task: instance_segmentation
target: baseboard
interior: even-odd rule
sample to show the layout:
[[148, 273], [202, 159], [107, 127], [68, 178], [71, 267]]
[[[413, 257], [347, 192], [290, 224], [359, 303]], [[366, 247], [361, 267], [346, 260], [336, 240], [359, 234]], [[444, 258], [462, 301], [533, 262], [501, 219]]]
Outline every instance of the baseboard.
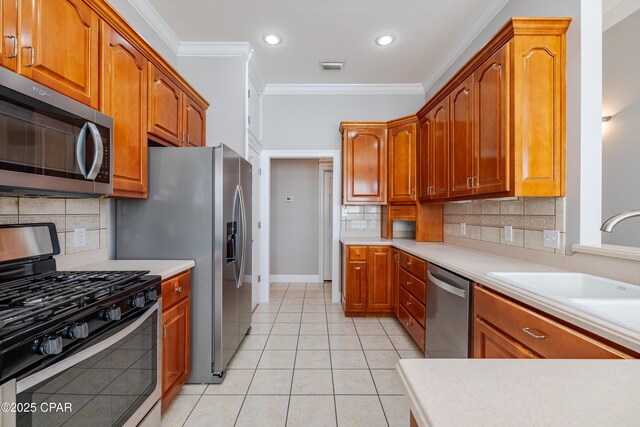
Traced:
[[317, 283], [321, 282], [319, 275], [270, 275], [270, 283], [276, 282], [285, 283]]

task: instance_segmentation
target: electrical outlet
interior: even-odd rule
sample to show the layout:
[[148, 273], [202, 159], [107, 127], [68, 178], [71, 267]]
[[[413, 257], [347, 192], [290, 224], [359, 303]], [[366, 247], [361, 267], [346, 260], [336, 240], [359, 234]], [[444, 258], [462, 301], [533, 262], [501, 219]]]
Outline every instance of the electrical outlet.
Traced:
[[512, 226], [504, 226], [504, 240], [507, 242], [513, 242], [513, 231]]
[[376, 229], [376, 221], [374, 220], [370, 220], [369, 223], [369, 229], [373, 229], [372, 230]]
[[346, 206], [343, 206], [342, 209], [342, 219], [345, 220], [347, 219], [348, 214], [348, 210]]
[[460, 233], [463, 237], [464, 236], [467, 234], [466, 227], [466, 223], [461, 223], [460, 226]]
[[87, 243], [86, 236], [86, 228], [75, 228], [74, 231], [74, 247], [76, 248], [80, 248], [85, 247]]
[[560, 234], [558, 230], [543, 230], [543, 246], [549, 248], [560, 249]]
[[284, 201], [288, 203], [290, 203], [294, 202], [294, 197], [292, 196], [285, 196], [285, 197]]
[[366, 228], [366, 221], [364, 220], [352, 220], [351, 223], [351, 227], [352, 229], [365, 230]]

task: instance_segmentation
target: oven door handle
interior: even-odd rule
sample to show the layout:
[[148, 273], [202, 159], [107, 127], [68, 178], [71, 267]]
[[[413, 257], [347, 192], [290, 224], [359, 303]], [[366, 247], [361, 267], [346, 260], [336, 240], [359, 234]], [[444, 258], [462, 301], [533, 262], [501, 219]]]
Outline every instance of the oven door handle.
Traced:
[[139, 317], [129, 325], [115, 334], [99, 342], [92, 345], [88, 348], [70, 356], [27, 377], [16, 382], [16, 393], [18, 394], [62, 372], [110, 347], [128, 336], [146, 320], [153, 315], [157, 315], [159, 308], [158, 301], [146, 310], [144, 314]]

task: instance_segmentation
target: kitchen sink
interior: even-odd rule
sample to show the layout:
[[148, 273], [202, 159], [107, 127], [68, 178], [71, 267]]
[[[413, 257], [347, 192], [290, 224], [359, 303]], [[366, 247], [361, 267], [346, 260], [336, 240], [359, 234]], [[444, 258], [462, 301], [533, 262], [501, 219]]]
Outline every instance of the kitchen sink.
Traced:
[[574, 303], [586, 307], [589, 311], [596, 315], [600, 314], [611, 320], [615, 321], [616, 319], [633, 325], [640, 325], [640, 300], [635, 299], [625, 300], [599, 299], [570, 299]]

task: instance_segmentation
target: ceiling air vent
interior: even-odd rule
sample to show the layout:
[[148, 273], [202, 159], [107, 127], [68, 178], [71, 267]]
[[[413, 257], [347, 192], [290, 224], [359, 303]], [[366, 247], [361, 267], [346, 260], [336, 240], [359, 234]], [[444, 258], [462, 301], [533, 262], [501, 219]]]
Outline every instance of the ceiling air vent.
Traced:
[[323, 61], [322, 63], [321, 61], [321, 66], [322, 70], [333, 71], [339, 71], [343, 70], [344, 62], [327, 61]]

